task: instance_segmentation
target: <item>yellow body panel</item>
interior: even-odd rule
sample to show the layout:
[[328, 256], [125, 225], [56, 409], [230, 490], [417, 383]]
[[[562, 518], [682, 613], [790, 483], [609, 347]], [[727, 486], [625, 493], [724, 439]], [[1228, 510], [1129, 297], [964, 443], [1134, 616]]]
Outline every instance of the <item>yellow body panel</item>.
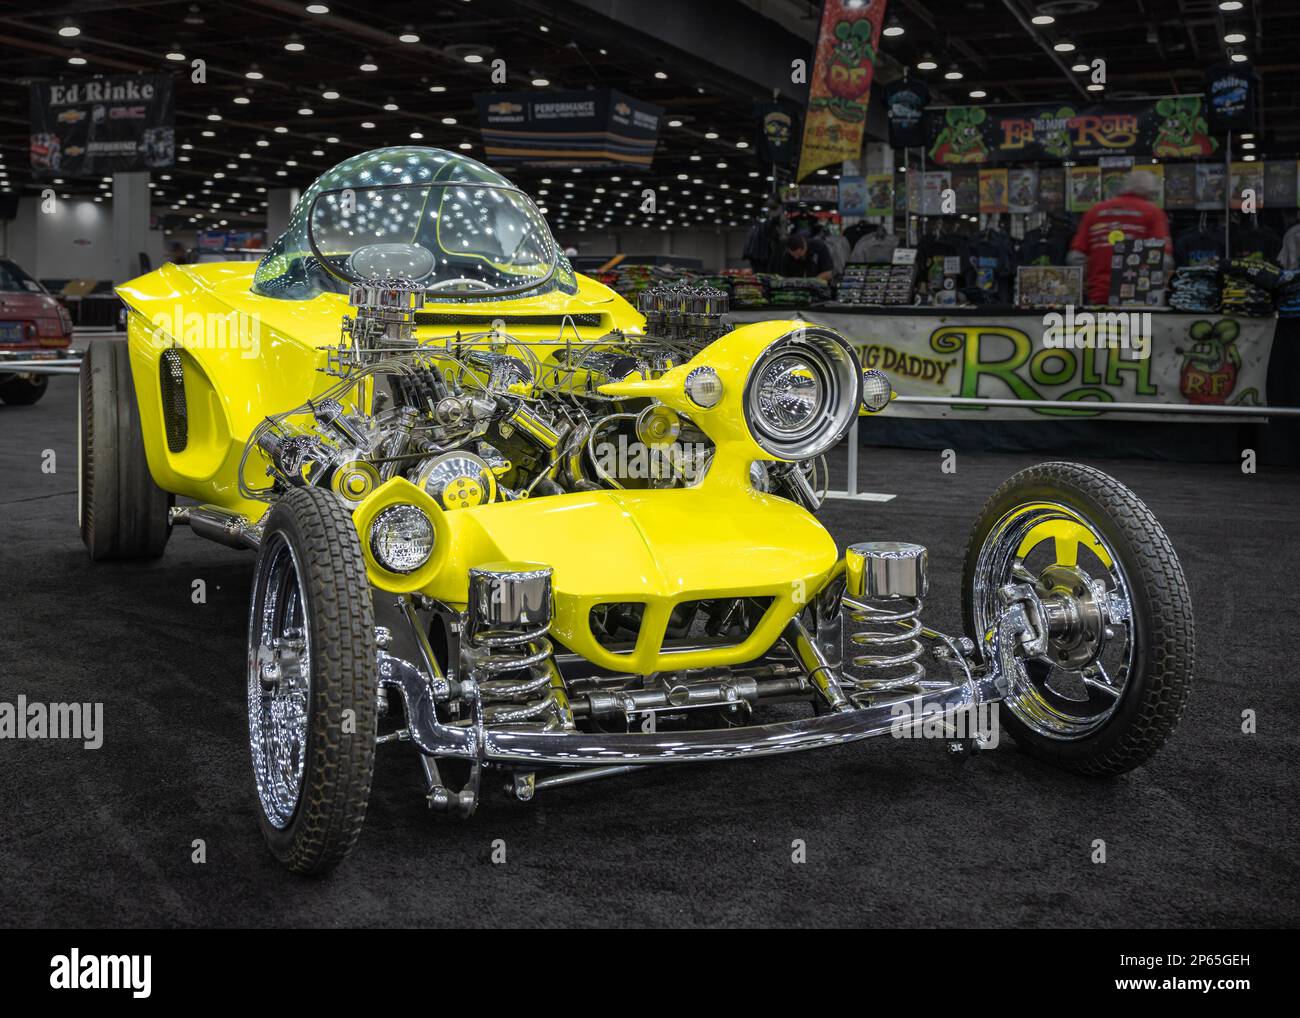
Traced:
[[[503, 560], [537, 561], [552, 566], [556, 605], [553, 633], [562, 644], [605, 668], [636, 673], [738, 664], [759, 657], [770, 648], [788, 622], [830, 578], [839, 564], [834, 541], [812, 515], [792, 502], [753, 490], [748, 472], [753, 459], [770, 459], [749, 436], [742, 407], [744, 385], [755, 358], [772, 342], [800, 325], [794, 321], [772, 321], [740, 327], [659, 379], [619, 383], [603, 391], [628, 397], [650, 396], [691, 417], [717, 446], [705, 481], [695, 487], [663, 490], [600, 490], [444, 510], [426, 493], [400, 476], [378, 487], [353, 512], [373, 585], [394, 593], [420, 592], [455, 606], [466, 604], [469, 568], [479, 563]], [[237, 476], [240, 458], [252, 431], [265, 417], [300, 405], [338, 381], [323, 371], [328, 346], [338, 344], [341, 317], [349, 311], [344, 295], [324, 294], [307, 301], [283, 301], [250, 293], [252, 263], [168, 266], [118, 288], [130, 311], [128, 340], [149, 465], [155, 481], [167, 491], [241, 513], [255, 523], [267, 507], [239, 496]], [[509, 332], [525, 340], [554, 341], [560, 332], [554, 316], [599, 315], [599, 325], [564, 325], [567, 341], [597, 341], [614, 327], [635, 335], [644, 325], [641, 315], [609, 289], [580, 275], [578, 295], [555, 293], [491, 303], [427, 304], [423, 313], [510, 318]], [[660, 644], [670, 615], [678, 603], [713, 597], [771, 597], [771, 606], [751, 635], [740, 645], [662, 654]], [[392, 574], [376, 563], [366, 540], [370, 523], [383, 508], [401, 502], [418, 505], [435, 523], [435, 550], [428, 562], [410, 575]], [[179, 454], [167, 449], [158, 376], [161, 351], [176, 345], [182, 350], [190, 441]], [[608, 602], [641, 602], [645, 607], [639, 642], [631, 652], [615, 653], [598, 644], [588, 625], [592, 606]], [[687, 373], [705, 363], [721, 376], [725, 393], [719, 405], [707, 410], [694, 406], [681, 389]], [[249, 318], [224, 345], [215, 342], [211, 320]], [[421, 338], [485, 329], [440, 322], [416, 329]], [[248, 484], [262, 487], [264, 460], [252, 456]], [[550, 321], [531, 328], [529, 315], [547, 315]]]

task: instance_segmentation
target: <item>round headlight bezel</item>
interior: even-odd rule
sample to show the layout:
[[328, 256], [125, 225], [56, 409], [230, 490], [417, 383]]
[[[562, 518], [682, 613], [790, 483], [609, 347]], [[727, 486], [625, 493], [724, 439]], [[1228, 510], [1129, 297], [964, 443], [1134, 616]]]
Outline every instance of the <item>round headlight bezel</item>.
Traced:
[[688, 399], [696, 406], [702, 409], [712, 409], [722, 401], [725, 391], [721, 378], [715, 369], [706, 365], [695, 368], [688, 373], [683, 384], [683, 389]]
[[[763, 451], [778, 459], [796, 461], [823, 455], [843, 437], [856, 417], [862, 396], [862, 372], [856, 353], [844, 338], [827, 328], [807, 327], [790, 333], [769, 345], [755, 361], [747, 378], [743, 402], [746, 423], [752, 439]], [[819, 397], [818, 404], [805, 422], [794, 428], [783, 428], [763, 404], [770, 401], [770, 394], [764, 391], [766, 375], [784, 357], [804, 364], [813, 375]]]
[[[387, 571], [401, 576], [415, 572], [427, 563], [433, 552], [436, 541], [436, 532], [432, 521], [424, 510], [412, 503], [397, 503], [384, 508], [375, 515], [369, 526], [368, 543], [375, 562]], [[423, 528], [427, 535], [427, 542], [421, 537], [407, 535], [401, 538], [409, 543], [414, 542], [414, 552], [401, 557], [395, 554], [389, 530], [394, 527]]]

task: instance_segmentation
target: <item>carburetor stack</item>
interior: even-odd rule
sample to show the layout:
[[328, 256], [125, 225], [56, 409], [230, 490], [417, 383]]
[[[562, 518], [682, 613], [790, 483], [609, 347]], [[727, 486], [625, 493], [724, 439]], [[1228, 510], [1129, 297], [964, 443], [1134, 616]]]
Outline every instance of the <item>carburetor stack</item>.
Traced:
[[676, 283], [644, 290], [640, 296], [637, 307], [646, 318], [646, 337], [703, 349], [730, 329], [722, 320], [729, 310], [729, 297], [727, 293], [704, 284]]

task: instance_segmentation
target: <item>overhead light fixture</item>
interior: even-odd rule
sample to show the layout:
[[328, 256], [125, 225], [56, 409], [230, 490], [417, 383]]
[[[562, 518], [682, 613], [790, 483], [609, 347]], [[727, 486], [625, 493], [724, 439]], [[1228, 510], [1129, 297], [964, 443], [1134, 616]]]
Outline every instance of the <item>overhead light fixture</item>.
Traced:
[[287, 134], [289, 130], [286, 126], [280, 125], [273, 128], [274, 133], [283, 134]]
[[306, 5], [306, 9], [307, 13], [318, 15], [328, 14], [330, 9], [328, 6], [324, 4], [315, 3]]
[[1234, 62], [1246, 62], [1249, 58], [1245, 53], [1236, 52], [1231, 54], [1231, 60]]
[[301, 41], [297, 33], [293, 33], [284, 45], [284, 50], [292, 52], [300, 52], [305, 50], [305, 46]]
[[664, 71], [660, 70], [655, 72], [654, 73], [654, 78], [661, 80], [666, 80], [668, 76]]
[[682, 126], [682, 121], [675, 119], [668, 122], [668, 126], [678, 128]]
[[1055, 20], [1054, 16], [1043, 14], [1032, 16], [1031, 21], [1033, 24], [1043, 26], [1053, 24]]
[[297, 113], [301, 116], [309, 116], [313, 115], [314, 111], [309, 107], [302, 107], [297, 110]]
[[536, 87], [545, 87], [550, 84], [549, 80], [545, 78], [540, 77], [532, 79], [531, 84]]
[[1095, 92], [1104, 90], [1104, 84], [1094, 82], [1089, 84], [1086, 86], [1086, 90]]
[[459, 149], [464, 150], [468, 150], [472, 149], [472, 144], [466, 140], [465, 142], [461, 142], [458, 146]]
[[257, 64], [253, 64], [245, 74], [245, 77], [251, 80], [261, 80], [265, 76], [260, 71]]
[[420, 131], [414, 131], [409, 134], [410, 139], [415, 140], [422, 140], [424, 136]]
[[1075, 44], [1066, 40], [1062, 40], [1054, 44], [1053, 49], [1058, 52], [1073, 52], [1076, 48]]
[[457, 124], [457, 119], [454, 117], [448, 116], [441, 119], [441, 123], [449, 126]]
[[1255, 149], [1256, 145], [1252, 142], [1244, 142], [1241, 146], [1243, 150], [1247, 150], [1247, 151]]
[[717, 133], [713, 131], [709, 131], [704, 134], [704, 138], [711, 140], [715, 140], [719, 137]]
[[1077, 56], [1071, 68], [1072, 72], [1085, 73], [1091, 69], [1089, 62], [1081, 56]]
[[413, 26], [408, 25], [404, 29], [402, 33], [398, 35], [398, 40], [403, 43], [410, 44], [414, 44], [420, 42], [420, 36], [414, 30]]
[[165, 58], [171, 61], [180, 62], [185, 60], [185, 56], [180, 50], [178, 44], [173, 44], [172, 48], [165, 54]]
[[218, 122], [222, 120], [221, 116], [214, 108], [206, 117], [207, 120], [213, 122]]
[[246, 105], [250, 104], [251, 100], [248, 96], [242, 95], [241, 96], [237, 96], [232, 100], [235, 104], [242, 105]]
[[954, 63], [945, 73], [944, 76], [946, 80], [961, 80], [964, 76]]
[[736, 142], [736, 147], [739, 149], [743, 149], [748, 148], [749, 144], [747, 141], [742, 139]]
[[969, 92], [969, 98], [976, 99], [982, 99], [987, 97], [987, 92], [982, 89], [976, 89]]
[[921, 60], [917, 62], [916, 66], [918, 70], [926, 71], [935, 70], [938, 65], [930, 54], [927, 53], [923, 55]]
[[905, 34], [905, 29], [895, 16], [891, 16], [883, 30], [883, 35], [890, 37], [897, 37]]
[[374, 128], [375, 124], [370, 121], [364, 121], [360, 124], [361, 128], [369, 130]]
[[1243, 140], [1253, 140], [1256, 134], [1247, 132], [1248, 133], [1242, 133], [1239, 137]]
[[1243, 156], [1243, 161], [1249, 162], [1256, 161], [1256, 156], [1252, 154], [1248, 154]]
[[481, 63], [484, 58], [481, 54], [475, 53], [468, 53], [463, 58], [464, 62], [475, 64]]
[[1246, 42], [1246, 34], [1236, 31], [1227, 33], [1224, 37], [1224, 42], [1231, 45], [1240, 44]]
[[428, 88], [431, 93], [441, 93], [446, 92], [446, 87], [441, 85], [433, 85]]
[[398, 104], [394, 101], [392, 97], [389, 97], [383, 106], [383, 110], [390, 112], [398, 111], [399, 107]]
[[1234, 12], [1242, 9], [1244, 5], [1240, 0], [1221, 0], [1218, 6], [1221, 11], [1228, 12]]
[[340, 93], [334, 90], [327, 90], [321, 93], [322, 97], [327, 100], [336, 100], [340, 98]]
[[363, 62], [359, 65], [359, 69], [364, 72], [373, 72], [378, 70], [378, 66], [374, 62], [373, 57], [368, 54], [363, 57]]
[[59, 35], [66, 38], [72, 38], [81, 34], [81, 29], [70, 21], [66, 21], [58, 30]]

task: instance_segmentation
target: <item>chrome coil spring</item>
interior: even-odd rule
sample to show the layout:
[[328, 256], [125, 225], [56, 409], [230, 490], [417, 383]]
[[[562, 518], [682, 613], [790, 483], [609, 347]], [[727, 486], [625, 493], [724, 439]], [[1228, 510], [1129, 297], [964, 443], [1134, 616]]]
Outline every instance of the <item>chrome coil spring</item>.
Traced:
[[552, 688], [553, 667], [551, 663], [553, 645], [547, 637], [550, 625], [546, 623], [526, 628], [481, 630], [474, 633], [467, 649], [473, 677], [481, 699], [485, 724], [500, 724], [559, 720], [561, 707]]
[[921, 641], [922, 627], [919, 617], [922, 606], [921, 598], [894, 597], [870, 602], [849, 598], [843, 600], [848, 622], [848, 640], [855, 647], [871, 651], [850, 656], [849, 662], [853, 669], [858, 688], [868, 692], [882, 692], [915, 686], [925, 678], [925, 668], [920, 659], [924, 651]]

